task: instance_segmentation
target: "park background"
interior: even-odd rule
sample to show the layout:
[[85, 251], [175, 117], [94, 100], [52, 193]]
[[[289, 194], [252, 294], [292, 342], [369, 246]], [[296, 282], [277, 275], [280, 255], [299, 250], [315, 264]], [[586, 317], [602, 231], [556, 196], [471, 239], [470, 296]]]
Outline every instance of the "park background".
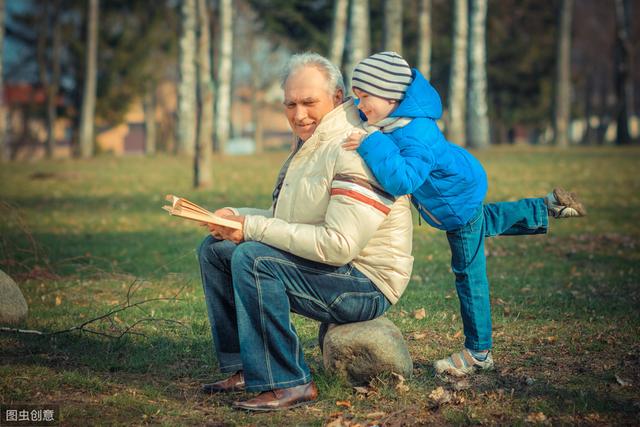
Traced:
[[[640, 4], [637, 0], [457, 1], [434, 0], [240, 1], [0, 0], [2, 37], [0, 135], [0, 268], [18, 283], [30, 307], [25, 329], [43, 333], [0, 332], [0, 403], [60, 404], [64, 424], [117, 425], [277, 425], [547, 424], [634, 425], [640, 414], [640, 330], [638, 276], [640, 181], [638, 177]], [[233, 397], [198, 395], [199, 382], [218, 378], [195, 255], [203, 230], [166, 215], [161, 209], [165, 193], [181, 194], [205, 206], [269, 206], [273, 181], [292, 141], [282, 110], [279, 71], [290, 54], [308, 50], [322, 53], [341, 66], [347, 80], [354, 64], [374, 51], [395, 50], [427, 76], [442, 96], [446, 114], [439, 123], [450, 141], [468, 147], [485, 165], [489, 178], [489, 202], [543, 195], [559, 184], [580, 194], [590, 214], [581, 220], [553, 221], [548, 236], [491, 239], [487, 246], [493, 310], [496, 370], [464, 383], [449, 383], [434, 377], [430, 362], [460, 348], [463, 339], [445, 235], [415, 221], [413, 278], [404, 297], [387, 315], [402, 330], [414, 361], [413, 378], [380, 377], [358, 390], [323, 372], [315, 322], [294, 317], [322, 396], [314, 406], [274, 415], [246, 414], [229, 409]]]

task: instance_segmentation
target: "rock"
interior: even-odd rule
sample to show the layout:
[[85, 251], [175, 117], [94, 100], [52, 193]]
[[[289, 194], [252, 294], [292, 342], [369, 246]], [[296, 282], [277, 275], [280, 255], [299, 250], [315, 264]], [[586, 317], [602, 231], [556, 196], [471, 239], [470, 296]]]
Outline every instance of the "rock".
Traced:
[[14, 281], [14, 280], [1, 270], [0, 271], [0, 325], [18, 326], [26, 321], [28, 309], [27, 304], [20, 289]]
[[374, 377], [382, 373], [394, 372], [409, 378], [413, 369], [413, 363], [400, 330], [387, 317], [380, 317], [373, 320], [339, 325], [335, 324], [322, 324], [319, 333], [319, 341], [323, 356], [323, 364], [326, 371], [344, 378], [354, 385], [366, 384]]

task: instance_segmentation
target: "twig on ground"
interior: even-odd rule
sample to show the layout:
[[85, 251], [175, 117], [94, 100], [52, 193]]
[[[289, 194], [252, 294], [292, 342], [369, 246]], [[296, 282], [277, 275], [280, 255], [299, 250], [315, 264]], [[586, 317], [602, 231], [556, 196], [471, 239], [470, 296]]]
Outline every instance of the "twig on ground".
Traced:
[[[132, 324], [120, 329], [114, 321], [115, 314], [123, 312], [132, 308], [138, 308], [147, 303], [159, 301], [178, 301], [179, 294], [184, 290], [184, 286], [177, 291], [173, 297], [161, 297], [148, 299], [132, 303], [131, 298], [135, 290], [135, 285], [140, 281], [136, 278], [130, 284], [127, 292], [125, 304], [106, 313], [88, 320], [78, 325], [65, 329], [51, 332], [7, 327], [0, 327], [0, 332], [38, 335], [45, 336], [52, 336], [77, 331], [90, 333], [116, 339], [122, 338], [126, 334], [145, 335], [139, 332], [132, 330], [139, 324], [153, 321], [177, 324], [181, 326], [186, 326], [181, 322], [176, 320], [163, 318], [147, 317], [136, 321]], [[108, 320], [111, 324], [111, 329], [119, 332], [112, 334], [89, 328], [87, 326], [102, 320]]]

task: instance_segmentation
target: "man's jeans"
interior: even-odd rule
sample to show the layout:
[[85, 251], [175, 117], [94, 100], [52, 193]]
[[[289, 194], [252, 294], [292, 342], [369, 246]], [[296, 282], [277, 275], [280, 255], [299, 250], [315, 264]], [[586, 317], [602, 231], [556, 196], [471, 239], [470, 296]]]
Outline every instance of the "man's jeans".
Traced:
[[456, 288], [459, 297], [465, 337], [465, 347], [477, 351], [490, 349], [492, 345], [492, 330], [489, 291], [489, 285], [486, 272], [486, 263], [484, 241], [486, 237], [502, 235], [526, 235], [546, 233], [548, 226], [548, 217], [547, 208], [542, 197], [511, 202], [502, 202], [483, 205], [469, 222], [458, 230], [446, 232], [452, 255], [451, 267], [456, 277]]
[[292, 311], [322, 322], [343, 323], [369, 320], [381, 316], [391, 304], [370, 280], [350, 264], [337, 267], [309, 261], [258, 242], [245, 242], [238, 245], [208, 236], [199, 247], [199, 262], [215, 351], [222, 373], [243, 370], [247, 391], [260, 391], [291, 387], [311, 381], [310, 371], [304, 360], [301, 342], [290, 319]]

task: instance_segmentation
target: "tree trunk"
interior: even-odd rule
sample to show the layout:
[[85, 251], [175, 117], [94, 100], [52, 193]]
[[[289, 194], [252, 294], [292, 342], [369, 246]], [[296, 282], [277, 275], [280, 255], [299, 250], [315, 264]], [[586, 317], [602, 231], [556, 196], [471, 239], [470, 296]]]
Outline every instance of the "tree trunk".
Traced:
[[557, 64], [556, 85], [554, 126], [555, 144], [560, 147], [568, 147], [569, 143], [570, 98], [571, 94], [570, 69], [571, 53], [571, 22], [572, 16], [573, 0], [562, 0], [561, 6], [559, 36], [557, 42]]
[[193, 155], [195, 151], [197, 103], [196, 96], [196, 72], [195, 68], [196, 42], [196, 0], [182, 0], [181, 8], [182, 22], [182, 32], [179, 43], [180, 58], [179, 63], [179, 74], [177, 120], [176, 150], [177, 154]]
[[[38, 67], [38, 72], [39, 82], [47, 96], [49, 95], [49, 82], [50, 78], [48, 75], [47, 46], [50, 29], [50, 9], [46, 2], [38, 11], [36, 17], [36, 25], [41, 30], [37, 32], [36, 41], [36, 60]], [[52, 151], [47, 143], [45, 145], [45, 156], [51, 159]], [[47, 126], [47, 142], [49, 139], [49, 135], [53, 130]], [[46, 104], [48, 108], [49, 103], [49, 99], [47, 97]]]
[[487, 0], [471, 0], [471, 13], [469, 46], [470, 66], [469, 77], [470, 83], [467, 121], [468, 125], [468, 142], [470, 147], [483, 149], [488, 147], [490, 134], [488, 117], [487, 94], [486, 49], [486, 30]]
[[[260, 154], [264, 152], [264, 124], [261, 110], [264, 108], [264, 94], [265, 86], [262, 82], [265, 76], [265, 69], [269, 64], [261, 63], [255, 55], [250, 55], [249, 62], [251, 69], [251, 87], [252, 91], [251, 102], [251, 114], [252, 118], [255, 147], [255, 153]], [[256, 39], [257, 35], [255, 32], [250, 32], [248, 41], [251, 52], [256, 52], [257, 48], [257, 43]]]
[[230, 135], [231, 86], [232, 73], [233, 15], [232, 4], [231, 0], [220, 0], [220, 59], [218, 75], [218, 83], [216, 111], [216, 137], [217, 147], [220, 152], [224, 152]]
[[584, 108], [585, 130], [582, 136], [581, 145], [593, 145], [594, 130], [591, 125], [591, 117], [593, 113], [593, 93], [594, 81], [593, 74], [588, 74], [584, 87]]
[[420, 0], [418, 22], [419, 26], [418, 33], [418, 68], [422, 73], [426, 79], [430, 79], [431, 61], [431, 0]]
[[331, 62], [341, 69], [346, 36], [347, 14], [348, 0], [336, 0], [334, 6], [334, 11], [331, 38], [331, 44], [329, 58]]
[[214, 95], [211, 71], [211, 62], [210, 41], [211, 35], [209, 21], [209, 12], [205, 0], [198, 0], [199, 35], [198, 40], [198, 95], [199, 113], [197, 142], [194, 163], [194, 187], [203, 188], [210, 186], [212, 182], [211, 170], [212, 144], [214, 109]]
[[150, 156], [156, 154], [157, 127], [156, 118], [156, 100], [155, 87], [148, 88], [144, 96], [143, 104], [145, 124], [145, 154]]
[[82, 106], [80, 126], [80, 153], [81, 157], [86, 158], [92, 157], [94, 153], [94, 124], [96, 99], [97, 67], [98, 22], [99, 6], [99, 0], [89, 0], [87, 43], [85, 79]]
[[465, 110], [467, 78], [467, 48], [468, 26], [468, 11], [467, 0], [455, 0], [454, 13], [453, 48], [450, 74], [449, 93], [449, 110], [448, 139], [452, 142], [464, 146], [466, 142]]
[[[56, 145], [55, 128], [57, 117], [57, 101], [59, 89], [59, 85], [61, 74], [61, 66], [60, 62], [62, 45], [61, 40], [60, 15], [54, 11], [52, 51], [52, 71], [51, 78], [48, 84], [47, 97], [47, 132], [46, 153], [48, 158], [53, 157]], [[56, 1], [55, 5], [57, 10], [58, 3]]]
[[0, 0], [0, 161], [3, 162], [8, 161], [10, 157], [8, 146], [7, 107], [4, 98], [3, 60], [3, 54], [4, 52], [3, 47], [5, 27], [4, 23], [5, 21], [5, 0]]
[[369, 9], [369, 4], [368, 0], [351, 0], [350, 23], [349, 22], [350, 38], [349, 60], [346, 68], [345, 83], [348, 92], [350, 89], [352, 72], [355, 66], [363, 59], [369, 55], [370, 51]]
[[616, 0], [615, 6], [616, 14], [616, 29], [615, 66], [616, 109], [616, 144], [621, 145], [629, 144], [631, 140], [629, 132], [628, 119], [629, 115], [632, 110], [632, 101], [633, 97], [630, 68], [631, 64], [630, 58], [631, 48], [631, 44], [629, 38], [629, 7], [628, 0]]
[[385, 9], [384, 20], [384, 51], [393, 51], [402, 56], [402, 41], [403, 19], [403, 0], [385, 0], [384, 5]]

